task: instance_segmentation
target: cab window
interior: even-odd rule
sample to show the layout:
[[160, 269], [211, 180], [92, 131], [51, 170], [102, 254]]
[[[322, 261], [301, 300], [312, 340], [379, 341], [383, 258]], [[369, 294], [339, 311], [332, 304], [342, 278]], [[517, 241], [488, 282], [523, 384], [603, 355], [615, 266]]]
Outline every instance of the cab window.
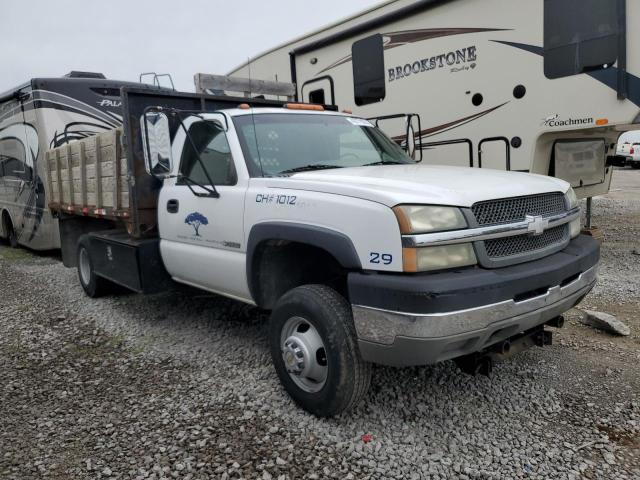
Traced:
[[[226, 134], [217, 123], [206, 121], [194, 123], [189, 129], [189, 135], [193, 141], [193, 145], [187, 137], [181, 159], [180, 174], [201, 185], [210, 185], [211, 183], [207, 177], [207, 172], [214, 185], [235, 185], [237, 181], [237, 176]], [[179, 179], [178, 184], [185, 184], [188, 182]], [[203, 163], [198, 162], [198, 153]], [[202, 164], [206, 169], [206, 174], [203, 169]]]

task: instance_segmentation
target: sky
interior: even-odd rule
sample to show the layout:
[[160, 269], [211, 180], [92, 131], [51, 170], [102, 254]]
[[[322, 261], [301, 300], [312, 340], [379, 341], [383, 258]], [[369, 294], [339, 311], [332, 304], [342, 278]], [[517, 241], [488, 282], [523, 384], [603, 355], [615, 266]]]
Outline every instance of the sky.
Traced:
[[[62, 76], [72, 70], [103, 72], [108, 78], [137, 82], [141, 72], [170, 73], [178, 90], [193, 91], [193, 74], [200, 73], [225, 74], [251, 57], [277, 45], [380, 3], [382, 0], [323, 0], [314, 4], [307, 0], [238, 0], [232, 1], [212, 0], [58, 0], [0, 0], [0, 13], [2, 36], [0, 43], [0, 94], [34, 77]], [[634, 132], [621, 140], [640, 141], [640, 132]]]
[[2, 36], [0, 43], [0, 94], [34, 77], [57, 77], [74, 70], [102, 72], [110, 79], [137, 81], [141, 72], [170, 73], [178, 90], [193, 91], [193, 74], [200, 73], [225, 74], [248, 58], [296, 37], [377, 4], [381, 0], [323, 0], [312, 5], [308, 0], [236, 0], [232, 1], [212, 0], [101, 0], [0, 0], [0, 13]]

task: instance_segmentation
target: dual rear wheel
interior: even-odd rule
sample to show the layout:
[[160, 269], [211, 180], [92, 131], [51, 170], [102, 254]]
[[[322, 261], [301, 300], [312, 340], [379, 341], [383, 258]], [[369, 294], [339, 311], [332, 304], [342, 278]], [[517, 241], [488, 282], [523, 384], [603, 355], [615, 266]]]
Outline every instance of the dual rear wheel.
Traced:
[[96, 274], [93, 261], [90, 254], [90, 242], [89, 237], [85, 235], [79, 239], [77, 253], [77, 265], [78, 275], [82, 288], [89, 297], [93, 298], [97, 298], [104, 295], [109, 292], [110, 282]]

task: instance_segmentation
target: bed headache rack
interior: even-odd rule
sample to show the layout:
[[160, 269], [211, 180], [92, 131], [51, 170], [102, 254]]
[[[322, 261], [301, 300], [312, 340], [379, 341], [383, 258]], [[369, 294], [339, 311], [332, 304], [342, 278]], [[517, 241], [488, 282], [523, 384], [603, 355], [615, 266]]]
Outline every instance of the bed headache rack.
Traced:
[[240, 93], [245, 97], [250, 98], [262, 95], [266, 95], [279, 97], [285, 97], [287, 101], [295, 101], [296, 89], [296, 85], [292, 83], [258, 80], [239, 77], [196, 73], [194, 79], [196, 93], [212, 95], [228, 95], [228, 92]]

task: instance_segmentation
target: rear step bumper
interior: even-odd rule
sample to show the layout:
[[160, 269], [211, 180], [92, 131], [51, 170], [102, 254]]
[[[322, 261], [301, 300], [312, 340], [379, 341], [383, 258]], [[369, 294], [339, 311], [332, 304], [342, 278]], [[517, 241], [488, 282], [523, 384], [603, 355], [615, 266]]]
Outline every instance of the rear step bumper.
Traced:
[[[579, 303], [595, 285], [597, 278], [598, 247], [594, 247], [595, 240], [587, 241], [583, 239], [579, 242], [587, 247], [566, 264], [550, 267], [546, 279], [558, 277], [557, 284], [549, 288], [534, 288], [531, 294], [515, 294], [509, 299], [458, 310], [429, 312], [429, 305], [435, 296], [425, 291], [422, 297], [427, 313], [410, 313], [369, 306], [353, 305], [353, 313], [361, 354], [365, 360], [386, 365], [403, 366], [432, 364], [486, 350], [498, 343], [526, 332], [555, 319]], [[447, 303], [468, 301], [471, 295], [441, 292], [437, 295], [446, 297]], [[579, 274], [571, 270], [570, 265], [580, 265]], [[484, 288], [490, 291], [492, 286], [485, 284]], [[555, 276], [560, 268], [565, 272]], [[586, 256], [590, 260], [584, 263]]]

